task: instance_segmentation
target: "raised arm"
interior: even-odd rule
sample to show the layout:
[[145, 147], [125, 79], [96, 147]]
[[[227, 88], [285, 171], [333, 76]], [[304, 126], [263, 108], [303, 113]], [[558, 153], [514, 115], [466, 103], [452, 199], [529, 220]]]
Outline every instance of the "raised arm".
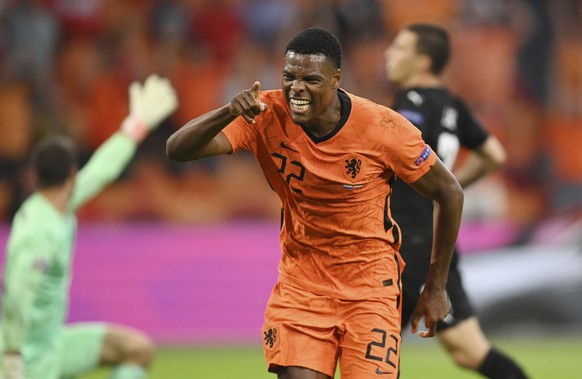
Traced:
[[79, 172], [76, 178], [72, 199], [69, 206], [73, 211], [97, 194], [108, 184], [119, 177], [134, 155], [138, 144], [155, 128], [176, 109], [178, 102], [175, 92], [169, 81], [156, 75], [150, 75], [143, 85], [137, 82], [132, 83], [129, 88], [130, 106], [130, 113], [123, 122], [119, 130], [98, 148], [87, 163]]
[[229, 141], [221, 131], [238, 116], [242, 116], [247, 122], [254, 123], [254, 118], [259, 114], [267, 110], [267, 106], [258, 100], [260, 84], [257, 80], [251, 88], [240, 92], [230, 103], [196, 118], [190, 121], [169, 137], [166, 143], [166, 153], [169, 158], [176, 161], [183, 162], [194, 160], [209, 156], [231, 153], [233, 149]]
[[435, 205], [434, 212], [434, 234], [431, 259], [429, 269], [424, 288], [421, 294], [411, 321], [412, 332], [416, 333], [421, 318], [424, 318], [428, 330], [419, 332], [420, 337], [431, 337], [435, 335], [437, 322], [445, 318], [448, 312], [448, 301], [446, 290], [449, 268], [460, 225], [463, 203], [463, 192], [459, 184], [453, 175], [438, 158], [433, 167], [422, 177], [411, 185], [415, 190], [424, 196], [433, 200]]

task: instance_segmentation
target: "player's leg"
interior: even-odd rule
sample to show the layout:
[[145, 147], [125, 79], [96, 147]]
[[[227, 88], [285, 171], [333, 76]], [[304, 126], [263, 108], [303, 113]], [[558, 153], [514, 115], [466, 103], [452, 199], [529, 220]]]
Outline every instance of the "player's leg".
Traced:
[[[52, 349], [34, 357], [31, 361], [25, 358], [24, 378], [29, 379], [58, 379], [61, 371], [61, 361], [60, 357], [61, 355], [59, 349]], [[0, 374], [0, 378], [4, 377]]]
[[399, 377], [401, 338], [399, 316], [397, 305], [398, 297], [395, 293], [392, 297], [370, 299], [357, 302], [351, 302], [343, 324], [342, 323], [340, 342], [340, 355], [339, 362], [342, 379], [376, 378], [395, 379]]
[[470, 317], [443, 331], [438, 332], [437, 336], [442, 344], [457, 364], [462, 367], [476, 371], [488, 378], [497, 379], [526, 379], [527, 377], [523, 370], [508, 356], [492, 347], [486, 338], [480, 327], [476, 317]]
[[278, 282], [272, 292], [265, 313], [265, 323], [262, 330], [263, 336], [263, 347], [268, 370], [277, 374], [278, 379], [329, 379], [333, 377], [336, 369], [338, 353], [338, 340], [336, 323], [330, 298], [313, 294]]
[[507, 356], [492, 348], [481, 328], [473, 308], [463, 287], [461, 276], [458, 266], [459, 255], [455, 252], [451, 263], [447, 285], [447, 292], [449, 296], [451, 311], [444, 321], [437, 326], [437, 337], [457, 365], [472, 370], [477, 371], [489, 378], [496, 379], [526, 379], [525, 373], [514, 361]]
[[481, 365], [484, 361], [487, 354], [491, 347], [480, 327], [476, 317], [472, 317], [458, 322], [455, 325], [440, 331], [437, 334], [439, 341], [450, 355], [456, 364], [462, 367], [473, 370], [478, 370]]
[[140, 332], [129, 328], [113, 326], [102, 323], [78, 323], [65, 327], [63, 333], [63, 347], [61, 357], [61, 378], [73, 378], [101, 366], [114, 366], [111, 379], [141, 379], [146, 378], [146, 369], [153, 356], [153, 346], [147, 337]]
[[277, 378], [280, 379], [330, 379], [330, 377], [320, 372], [301, 367], [281, 367], [277, 373]]
[[141, 331], [122, 326], [112, 325], [107, 325], [107, 331], [103, 341], [100, 356], [100, 365], [114, 366], [110, 379], [143, 379], [147, 377], [147, 370], [153, 359], [155, 351], [154, 345], [150, 338]]
[[62, 346], [60, 352], [60, 378], [75, 378], [98, 367], [101, 348], [106, 332], [106, 325], [102, 323], [78, 323], [65, 326], [62, 333]]

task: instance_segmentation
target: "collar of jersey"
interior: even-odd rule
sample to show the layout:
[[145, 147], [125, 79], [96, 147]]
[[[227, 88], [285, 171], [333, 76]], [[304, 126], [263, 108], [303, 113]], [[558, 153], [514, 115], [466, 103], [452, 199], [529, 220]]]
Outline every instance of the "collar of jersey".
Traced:
[[303, 130], [314, 143], [319, 143], [328, 140], [336, 135], [342, 128], [346, 123], [348, 119], [351, 112], [352, 106], [351, 100], [349, 96], [346, 92], [341, 89], [338, 89], [338, 94], [340, 99], [341, 109], [340, 108], [341, 115], [340, 119], [335, 127], [331, 132], [324, 136], [318, 137], [311, 133], [308, 128], [301, 124], [300, 125]]

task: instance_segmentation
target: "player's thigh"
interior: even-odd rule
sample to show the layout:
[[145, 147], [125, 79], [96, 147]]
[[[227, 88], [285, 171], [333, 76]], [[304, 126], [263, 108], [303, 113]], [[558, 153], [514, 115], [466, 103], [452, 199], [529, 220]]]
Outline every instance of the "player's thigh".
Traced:
[[345, 330], [340, 342], [341, 353], [340, 358], [340, 370], [342, 379], [356, 379], [378, 377], [389, 379], [397, 379], [399, 370], [401, 335], [399, 311], [396, 306], [398, 299], [396, 295], [392, 297], [381, 299], [371, 299], [359, 302], [353, 305], [351, 311], [345, 322]]
[[[330, 298], [313, 294], [278, 282], [272, 292], [265, 312], [265, 323], [262, 329], [264, 354], [269, 371], [280, 374], [282, 378], [317, 378], [316, 372], [332, 378], [337, 365], [338, 349], [338, 341], [337, 326], [333, 312], [335, 306]], [[299, 376], [296, 369], [285, 369], [292, 367], [301, 367], [315, 372], [310, 374], [316, 376], [305, 376], [306, 372]]]
[[315, 371], [302, 367], [282, 367], [277, 374], [277, 379], [331, 379], [331, 377], [320, 372]]
[[[31, 360], [26, 361], [24, 372], [24, 378], [29, 379], [59, 379], [61, 370], [60, 352], [59, 348], [58, 349], [50, 350], [40, 355], [35, 357]], [[0, 379], [4, 377], [0, 375]]]
[[63, 332], [63, 344], [60, 357], [61, 373], [61, 378], [74, 378], [99, 366], [101, 350], [106, 332], [106, 325], [102, 323], [78, 323], [65, 326]]

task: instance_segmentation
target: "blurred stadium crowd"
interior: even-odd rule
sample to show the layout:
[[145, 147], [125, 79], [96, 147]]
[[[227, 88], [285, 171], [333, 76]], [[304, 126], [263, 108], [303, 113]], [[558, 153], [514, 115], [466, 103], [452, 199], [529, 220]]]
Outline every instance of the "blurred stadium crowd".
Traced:
[[385, 79], [383, 52], [398, 29], [409, 22], [432, 21], [447, 25], [453, 37], [453, 59], [446, 73], [451, 88], [466, 100], [490, 131], [497, 136], [508, 150], [508, 164], [499, 172], [467, 193], [466, 212], [467, 219], [505, 219], [524, 227], [553, 214], [579, 212], [582, 208], [582, 160], [579, 151], [582, 140], [582, 0], [317, 0], [0, 0], [0, 219], [7, 222], [32, 186], [27, 160], [32, 144], [46, 134], [58, 132], [71, 134], [80, 146], [83, 161], [117, 128], [129, 109], [125, 93], [131, 80], [143, 80], [151, 71], [170, 78], [178, 91], [180, 109], [145, 142], [125, 176], [81, 210], [80, 219], [86, 221], [160, 220], [170, 222], [209, 222], [238, 219], [279, 218], [278, 204], [253, 159], [244, 155], [176, 165], [165, 157], [165, 139], [175, 130], [194, 117], [229, 101], [233, 95], [260, 79], [263, 89], [278, 88], [284, 48], [289, 38], [304, 27], [317, 25], [333, 30], [344, 45], [343, 88], [389, 106], [394, 90]]

